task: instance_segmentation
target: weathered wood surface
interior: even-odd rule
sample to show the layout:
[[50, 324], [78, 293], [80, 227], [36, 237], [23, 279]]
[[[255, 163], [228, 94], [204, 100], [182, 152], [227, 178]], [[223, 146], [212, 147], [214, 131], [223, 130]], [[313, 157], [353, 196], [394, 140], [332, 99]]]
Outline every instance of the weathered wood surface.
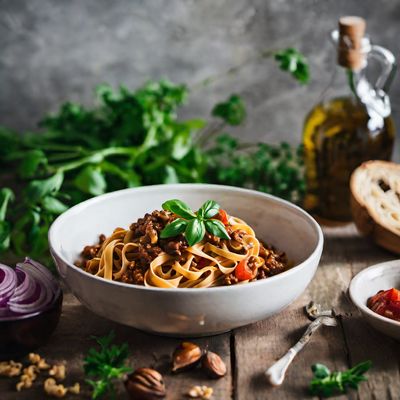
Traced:
[[[325, 229], [325, 243], [324, 254], [316, 276], [304, 294], [285, 311], [272, 318], [227, 334], [194, 341], [219, 353], [228, 365], [228, 375], [218, 381], [206, 379], [200, 369], [176, 375], [169, 374], [170, 355], [180, 340], [151, 335], [107, 321], [86, 310], [70, 293], [66, 295], [61, 321], [52, 339], [39, 353], [52, 362], [66, 361], [69, 370], [68, 383], [83, 382], [82, 361], [87, 349], [93, 345], [92, 335], [106, 335], [112, 328], [116, 333], [117, 340], [128, 342], [132, 356], [130, 361], [134, 367], [154, 366], [164, 373], [168, 391], [167, 399], [183, 399], [191, 385], [206, 385], [214, 387], [214, 400], [235, 399], [239, 400], [290, 399], [311, 399], [306, 390], [312, 374], [309, 366], [316, 362], [322, 362], [332, 369], [344, 369], [355, 363], [369, 359], [373, 361], [373, 368], [369, 373], [368, 382], [361, 385], [360, 390], [338, 398], [343, 399], [373, 400], [400, 399], [400, 344], [371, 329], [361, 318], [348, 298], [347, 289], [352, 276], [368, 265], [393, 259], [393, 255], [378, 248], [358, 235], [352, 225], [346, 228]], [[350, 317], [344, 317], [339, 327], [322, 327], [315, 335], [309, 344], [294, 361], [288, 372], [284, 384], [277, 389], [267, 385], [263, 376], [265, 369], [286, 352], [299, 338], [309, 322], [303, 312], [303, 306], [312, 299], [327, 308], [334, 307], [338, 313], [351, 313]], [[41, 387], [17, 394], [13, 388], [16, 380], [0, 379], [0, 400], [27, 399], [44, 399]], [[85, 389], [79, 398], [90, 398], [88, 390], [84, 384]], [[118, 400], [127, 398], [121, 386]], [[78, 398], [72, 395], [66, 398]]]

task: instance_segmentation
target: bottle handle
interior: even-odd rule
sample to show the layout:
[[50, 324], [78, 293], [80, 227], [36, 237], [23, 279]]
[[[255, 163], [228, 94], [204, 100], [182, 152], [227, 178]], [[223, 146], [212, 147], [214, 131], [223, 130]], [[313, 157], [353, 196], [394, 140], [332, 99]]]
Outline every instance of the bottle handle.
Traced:
[[371, 45], [370, 50], [367, 55], [367, 58], [371, 58], [375, 60], [380, 64], [381, 68], [381, 72], [375, 83], [373, 87], [377, 93], [383, 97], [388, 92], [395, 75], [397, 67], [395, 58], [392, 52], [389, 51], [389, 50], [377, 45]]

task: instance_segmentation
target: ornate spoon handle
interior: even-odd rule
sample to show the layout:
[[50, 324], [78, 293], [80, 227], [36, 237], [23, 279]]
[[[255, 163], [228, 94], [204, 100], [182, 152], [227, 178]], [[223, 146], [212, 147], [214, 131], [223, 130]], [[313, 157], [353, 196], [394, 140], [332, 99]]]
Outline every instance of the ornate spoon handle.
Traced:
[[[285, 377], [285, 374], [289, 366], [295, 357], [308, 342], [315, 331], [322, 325], [334, 325], [336, 321], [331, 317], [317, 317], [308, 327], [298, 342], [294, 346], [290, 348], [286, 354], [277, 361], [265, 372], [266, 376], [270, 383], [274, 386], [278, 386], [282, 384]], [[328, 323], [327, 319], [331, 320]]]

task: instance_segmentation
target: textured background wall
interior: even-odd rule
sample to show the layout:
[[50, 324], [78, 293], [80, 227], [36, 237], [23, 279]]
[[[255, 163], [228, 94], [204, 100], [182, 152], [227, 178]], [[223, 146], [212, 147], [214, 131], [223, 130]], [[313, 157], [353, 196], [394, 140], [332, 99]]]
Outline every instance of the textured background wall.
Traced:
[[[193, 84], [252, 58], [262, 50], [294, 46], [303, 51], [309, 58], [312, 74], [312, 83], [306, 87], [299, 86], [288, 76], [280, 72], [272, 60], [267, 60], [251, 63], [234, 76], [219, 80], [215, 85], [195, 91], [184, 111], [184, 116], [207, 116], [213, 104], [233, 92], [243, 93], [248, 105], [249, 117], [246, 125], [235, 132], [251, 139], [300, 141], [303, 118], [329, 80], [334, 60], [334, 50], [327, 37], [340, 15], [353, 14], [364, 16], [368, 23], [368, 32], [375, 42], [389, 48], [398, 56], [400, 48], [400, 0], [159, 0], [57, 0], [1, 0], [0, 8], [0, 124], [19, 129], [32, 129], [44, 113], [56, 110], [60, 103], [68, 99], [89, 104], [93, 101], [93, 88], [99, 83], [108, 82], [115, 86], [121, 83], [133, 88], [147, 80], [167, 77], [175, 81]], [[399, 127], [400, 84], [397, 78], [392, 89], [392, 100], [395, 118]]]

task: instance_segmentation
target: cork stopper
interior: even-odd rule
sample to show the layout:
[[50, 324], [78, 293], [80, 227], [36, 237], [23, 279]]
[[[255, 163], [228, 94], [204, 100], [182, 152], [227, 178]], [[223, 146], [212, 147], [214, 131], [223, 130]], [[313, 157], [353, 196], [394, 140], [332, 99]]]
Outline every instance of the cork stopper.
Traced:
[[354, 70], [360, 70], [364, 65], [366, 55], [362, 48], [366, 27], [366, 22], [363, 18], [354, 16], [344, 16], [339, 19], [339, 29], [338, 52], [338, 63], [342, 66]]

